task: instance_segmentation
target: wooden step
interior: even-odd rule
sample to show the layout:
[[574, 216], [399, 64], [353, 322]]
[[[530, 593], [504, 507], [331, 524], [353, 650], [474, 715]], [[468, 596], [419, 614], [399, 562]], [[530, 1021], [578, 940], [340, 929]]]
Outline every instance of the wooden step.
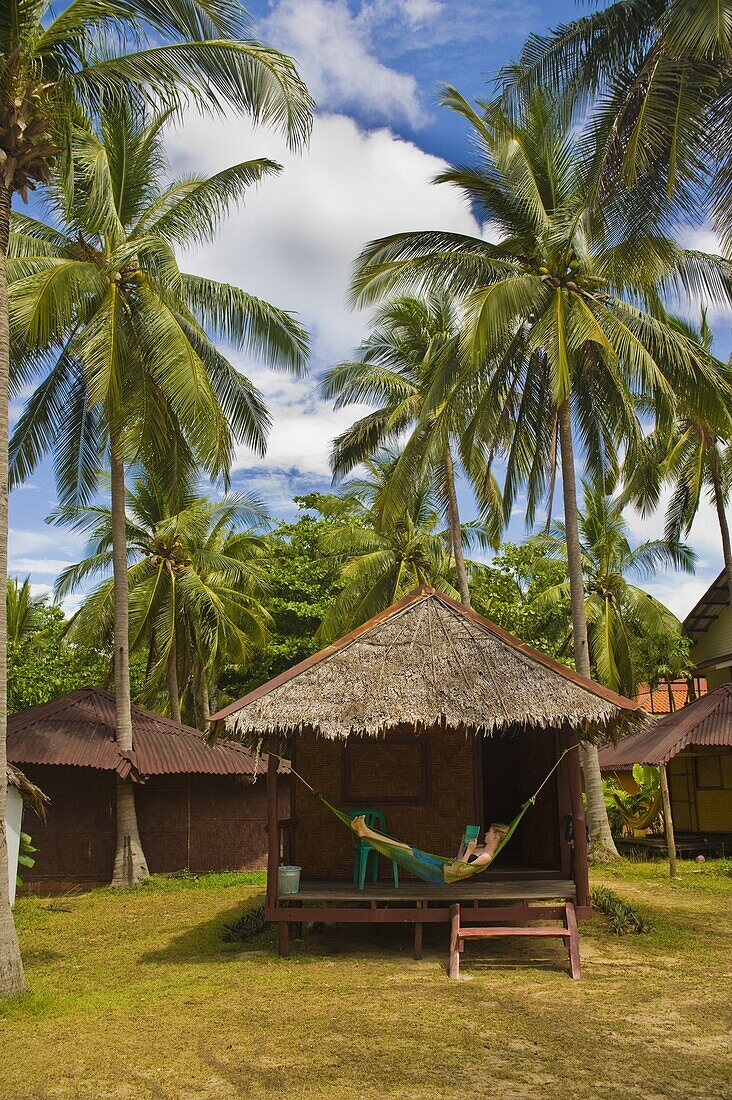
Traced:
[[[547, 937], [564, 939], [568, 955], [571, 976], [574, 980], [579, 979], [581, 973], [578, 929], [574, 901], [566, 900], [564, 907], [563, 927], [549, 926], [480, 926], [462, 927], [461, 922], [461, 906], [457, 902], [450, 907], [451, 920], [448, 974], [451, 979], [458, 979], [460, 972], [460, 957], [464, 950], [466, 941], [473, 940], [485, 940], [497, 937], [531, 937], [536, 938]], [[466, 918], [470, 920], [470, 909], [466, 909]]]
[[483, 939], [500, 936], [533, 937], [545, 937], [549, 936], [569, 938], [571, 934], [569, 930], [561, 927], [510, 927], [489, 926], [468, 928], [461, 927], [458, 933], [458, 939]]

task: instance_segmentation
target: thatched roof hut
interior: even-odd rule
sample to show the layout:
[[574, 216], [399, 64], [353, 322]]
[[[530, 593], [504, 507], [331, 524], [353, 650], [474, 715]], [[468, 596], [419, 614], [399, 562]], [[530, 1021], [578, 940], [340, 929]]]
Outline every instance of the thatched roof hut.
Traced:
[[[415, 921], [415, 954], [421, 951], [421, 911], [388, 907], [403, 890], [372, 882], [369, 909], [363, 907], [363, 874], [354, 888], [353, 836], [349, 830], [333, 826], [333, 817], [310, 791], [354, 813], [377, 812], [383, 831], [427, 852], [454, 852], [465, 827], [512, 820], [519, 806], [532, 806], [503, 850], [500, 869], [512, 881], [499, 885], [491, 867], [483, 878], [462, 885], [459, 899], [485, 906], [471, 909], [471, 919], [534, 921], [537, 911], [528, 907], [527, 897], [559, 898], [572, 912], [589, 913], [586, 835], [577, 737], [599, 739], [635, 729], [646, 720], [640, 705], [613, 693], [529, 647], [514, 636], [432, 588], [423, 586], [346, 636], [216, 714], [234, 738], [275, 741], [268, 769], [269, 854], [266, 917], [278, 924], [280, 953], [288, 953], [289, 923], [298, 920], [291, 896], [279, 897], [278, 866], [283, 852], [302, 869], [304, 882], [293, 902], [325, 904], [312, 919], [329, 919], [327, 905], [350, 906], [349, 921]], [[290, 819], [278, 818], [274, 752], [291, 757], [294, 773], [306, 779], [311, 791], [300, 785], [293, 787]], [[435, 885], [408, 883], [413, 904], [429, 907]], [[488, 896], [522, 902], [517, 908], [490, 908]], [[429, 920], [450, 920], [449, 908], [429, 909]], [[383, 862], [374, 870], [384, 878], [393, 870]], [[542, 916], [558, 915], [550, 906]]]
[[584, 738], [600, 739], [634, 730], [645, 722], [641, 707], [538, 652], [492, 622], [425, 585], [343, 638], [220, 711], [215, 717], [224, 721], [231, 734], [240, 738], [312, 730], [325, 738], [346, 738], [352, 734], [378, 735], [405, 723], [418, 730], [440, 726], [487, 734], [510, 728], [573, 729]]

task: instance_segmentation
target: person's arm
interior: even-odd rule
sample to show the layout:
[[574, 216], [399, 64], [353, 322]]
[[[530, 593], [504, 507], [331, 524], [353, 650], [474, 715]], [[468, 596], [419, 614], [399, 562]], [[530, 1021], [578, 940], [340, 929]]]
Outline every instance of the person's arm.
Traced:
[[[484, 865], [492, 861], [493, 857], [493, 853], [485, 849], [471, 861], [471, 866]], [[464, 862], [468, 862], [467, 858]]]
[[459, 857], [459, 861], [466, 863], [470, 862], [470, 858], [476, 850], [477, 844], [476, 840], [474, 839], [469, 841], [462, 855]]

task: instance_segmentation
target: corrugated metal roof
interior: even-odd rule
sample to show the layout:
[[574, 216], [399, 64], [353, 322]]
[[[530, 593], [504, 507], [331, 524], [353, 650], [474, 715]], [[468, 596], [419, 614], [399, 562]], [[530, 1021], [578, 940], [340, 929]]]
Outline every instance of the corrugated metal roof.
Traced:
[[603, 770], [630, 768], [634, 764], [664, 764], [689, 746], [732, 746], [732, 684], [725, 684], [678, 711], [660, 718], [652, 727], [639, 733], [622, 739], [614, 746], [606, 746], [600, 750], [600, 765]]
[[252, 754], [239, 744], [221, 740], [212, 746], [208, 745], [201, 732], [139, 707], [132, 706], [133, 738], [134, 750], [130, 753], [122, 753], [115, 740], [115, 718], [114, 697], [101, 689], [85, 688], [60, 698], [15, 714], [8, 719], [8, 760], [15, 764], [46, 764], [80, 766], [115, 771], [123, 778], [182, 773], [253, 776], [266, 773], [266, 758], [257, 762]]

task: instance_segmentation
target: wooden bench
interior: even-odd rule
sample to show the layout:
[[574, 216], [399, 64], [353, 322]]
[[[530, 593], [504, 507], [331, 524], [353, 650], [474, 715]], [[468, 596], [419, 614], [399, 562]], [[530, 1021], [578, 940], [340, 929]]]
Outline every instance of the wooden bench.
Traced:
[[[575, 903], [571, 901], [564, 901], [563, 927], [553, 926], [532, 927], [491, 925], [480, 927], [464, 927], [461, 923], [461, 904], [453, 904], [450, 910], [451, 924], [448, 972], [450, 978], [455, 979], [459, 978], [460, 966], [460, 954], [464, 951], [465, 940], [482, 940], [500, 937], [543, 937], [562, 938], [566, 941], [571, 978], [575, 980], [581, 977], [578, 927]], [[465, 913], [470, 920], [470, 908]]]

